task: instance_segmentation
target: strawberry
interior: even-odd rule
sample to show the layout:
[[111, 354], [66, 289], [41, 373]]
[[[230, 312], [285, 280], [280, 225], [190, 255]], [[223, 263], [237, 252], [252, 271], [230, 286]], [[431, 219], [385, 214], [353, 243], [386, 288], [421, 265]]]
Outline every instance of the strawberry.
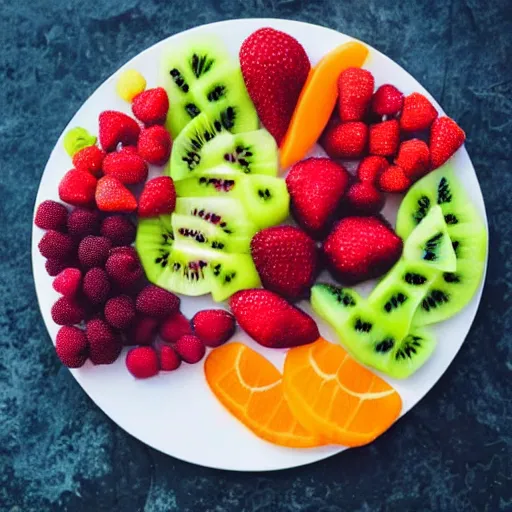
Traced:
[[160, 368], [161, 371], [172, 371], [177, 369], [181, 364], [181, 358], [171, 346], [166, 345], [162, 345], [159, 350]]
[[99, 140], [102, 147], [105, 151], [110, 152], [116, 150], [118, 144], [127, 145], [136, 145], [140, 134], [140, 128], [136, 121], [124, 113], [116, 111], [104, 111], [99, 116]]
[[189, 320], [180, 312], [178, 311], [165, 319], [161, 325], [159, 333], [161, 338], [168, 343], [176, 343], [183, 335], [192, 334], [192, 329]]
[[88, 342], [84, 331], [83, 330], [73, 326], [62, 326], [58, 332], [56, 338], [56, 346], [55, 346], [57, 355], [63, 364], [69, 368], [78, 368], [82, 366], [87, 359], [89, 352]]
[[293, 166], [286, 178], [286, 185], [291, 198], [292, 211], [297, 222], [314, 237], [321, 237], [328, 227], [331, 220], [335, 213], [339, 203], [347, 188], [349, 180], [349, 174], [343, 166], [327, 158], [319, 158], [313, 157], [299, 162]]
[[94, 145], [92, 146], [88, 146], [75, 153], [72, 160], [74, 166], [76, 170], [88, 172], [98, 178], [101, 174], [103, 160], [105, 156], [105, 152], [98, 147]]
[[131, 185], [143, 182], [147, 179], [148, 172], [148, 168], [145, 160], [134, 151], [128, 147], [123, 147], [117, 152], [109, 153], [105, 158], [102, 166], [104, 174], [115, 177], [124, 184]]
[[321, 138], [320, 143], [329, 156], [336, 159], [342, 158], [349, 159], [356, 159], [361, 157], [365, 150], [368, 137], [368, 128], [366, 124], [362, 122], [347, 122], [333, 125], [327, 128], [324, 132]]
[[195, 333], [206, 346], [213, 347], [219, 346], [226, 342], [234, 333], [236, 325], [235, 320], [232, 314], [222, 309], [201, 310], [193, 316], [192, 325]]
[[360, 181], [364, 182], [368, 182], [374, 184], [377, 182], [379, 176], [389, 165], [387, 159], [381, 156], [368, 156], [361, 161], [357, 169], [357, 176]]
[[82, 277], [80, 270], [73, 268], [65, 268], [55, 279], [53, 282], [53, 287], [56, 291], [64, 296], [71, 298], [76, 295], [80, 288]]
[[168, 160], [171, 152], [172, 142], [169, 134], [165, 128], [161, 126], [156, 125], [143, 129], [141, 132], [137, 146], [137, 150], [140, 156], [149, 163], [159, 166], [164, 165]]
[[461, 147], [465, 140], [465, 133], [454, 120], [448, 117], [441, 117], [434, 121], [431, 128], [430, 139], [430, 154], [432, 166], [434, 169], [440, 166], [444, 163]]
[[59, 184], [58, 190], [60, 199], [69, 204], [76, 206], [83, 206], [92, 204], [94, 201], [95, 192], [97, 185], [97, 179], [92, 175], [90, 173], [73, 169], [67, 172], [62, 179]]
[[401, 143], [395, 163], [402, 168], [406, 176], [413, 181], [415, 181], [423, 176], [428, 171], [430, 163], [430, 152], [427, 144], [423, 141], [419, 139], [411, 139]]
[[96, 204], [101, 211], [110, 212], [131, 212], [136, 210], [137, 206], [137, 201], [133, 195], [123, 184], [123, 183], [113, 176], [103, 176], [98, 182], [95, 198], [96, 198]]
[[289, 299], [295, 299], [306, 294], [312, 285], [316, 274], [317, 266], [317, 249], [314, 241], [300, 229], [292, 226], [283, 225], [268, 228], [261, 231], [254, 236], [251, 242], [251, 254], [255, 265], [264, 287], [277, 293]]
[[367, 181], [363, 182], [357, 182], [351, 185], [344, 200], [347, 211], [352, 215], [374, 215], [380, 212], [384, 205], [385, 199], [382, 193], [371, 183]]
[[191, 335], [184, 335], [177, 342], [174, 347], [177, 353], [181, 358], [184, 361], [190, 364], [194, 364], [200, 361], [204, 356], [206, 351], [205, 346], [198, 337]]
[[173, 181], [170, 177], [165, 176], [161, 176], [148, 181], [145, 185], [139, 199], [138, 215], [141, 217], [151, 217], [163, 214], [169, 214], [173, 212], [176, 204], [176, 193]]
[[402, 108], [403, 104], [404, 96], [395, 86], [388, 84], [384, 84], [378, 88], [373, 96], [371, 104], [371, 110], [375, 115], [382, 116], [394, 116], [398, 114]]
[[399, 125], [398, 120], [391, 120], [371, 125], [369, 129], [369, 153], [373, 155], [390, 156], [396, 154], [398, 148], [400, 136]]
[[400, 166], [396, 165], [391, 165], [379, 176], [378, 186], [383, 192], [397, 193], [406, 192], [412, 184], [412, 180], [408, 177]]
[[286, 33], [268, 27], [257, 30], [244, 41], [241, 47], [239, 56], [242, 71], [247, 89], [262, 123], [280, 145], [285, 135], [301, 91], [307, 79], [311, 66], [307, 54], [298, 41]]
[[348, 217], [341, 220], [334, 228], [324, 243], [323, 249], [332, 272], [335, 277], [346, 284], [354, 284], [383, 275], [394, 265], [401, 255], [403, 244], [401, 238], [396, 235], [390, 227], [377, 217]]
[[415, 92], [404, 98], [402, 112], [400, 118], [400, 128], [404, 131], [410, 132], [424, 130], [429, 128], [438, 115], [437, 111], [430, 101], [422, 94]]
[[158, 124], [164, 124], [165, 122], [169, 107], [169, 101], [166, 91], [161, 87], [156, 87], [142, 92], [134, 97], [132, 105], [132, 112], [136, 118], [147, 126]]
[[320, 335], [316, 323], [309, 315], [289, 303], [283, 298], [269, 290], [257, 289], [238, 291], [229, 300], [230, 307], [240, 327], [258, 343], [268, 348], [285, 348], [308, 344], [318, 339]]
[[49, 230], [53, 230], [65, 233], [66, 231], [68, 216], [68, 211], [66, 207], [60, 203], [52, 200], [44, 200], [38, 207], [34, 221], [35, 225], [42, 229]]
[[154, 348], [147, 346], [142, 347], [137, 347], [129, 351], [126, 356], [126, 366], [129, 372], [135, 377], [141, 379], [153, 377], [158, 374], [160, 367], [158, 356]]
[[362, 121], [368, 109], [373, 93], [375, 83], [373, 75], [369, 71], [359, 68], [352, 67], [347, 69], [341, 73], [338, 79], [338, 94], [339, 92], [338, 106], [339, 116], [342, 121]]

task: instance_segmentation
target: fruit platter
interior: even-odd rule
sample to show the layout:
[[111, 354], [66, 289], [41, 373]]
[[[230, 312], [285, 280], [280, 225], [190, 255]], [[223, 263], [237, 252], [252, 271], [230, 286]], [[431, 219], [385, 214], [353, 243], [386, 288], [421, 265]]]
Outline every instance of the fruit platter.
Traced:
[[32, 250], [34, 277], [41, 311], [58, 356], [93, 401], [123, 429], [152, 447], [183, 460], [213, 468], [246, 471], [274, 470], [302, 465], [397, 434], [393, 425], [433, 387], [461, 348], [477, 310], [486, 271], [488, 245], [485, 209], [477, 177], [464, 146], [466, 133], [404, 69], [365, 43], [322, 27], [287, 20], [231, 20], [199, 27], [168, 38], [133, 58], [101, 85], [81, 107], [59, 138], [43, 174], [34, 211]]

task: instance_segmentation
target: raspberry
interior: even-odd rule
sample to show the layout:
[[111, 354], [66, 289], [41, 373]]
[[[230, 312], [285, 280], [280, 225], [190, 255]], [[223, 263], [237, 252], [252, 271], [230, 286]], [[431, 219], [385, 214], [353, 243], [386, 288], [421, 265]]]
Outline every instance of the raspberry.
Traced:
[[56, 351], [57, 355], [63, 364], [69, 368], [78, 368], [82, 366], [87, 359], [89, 352], [87, 338], [83, 330], [73, 326], [62, 326], [57, 334], [56, 341]]
[[81, 264], [85, 267], [103, 267], [108, 259], [111, 246], [111, 242], [107, 237], [93, 236], [87, 236], [80, 242], [78, 250], [78, 257]]
[[159, 352], [160, 362], [160, 369], [163, 371], [172, 371], [178, 368], [181, 364], [181, 359], [174, 349], [170, 346], [166, 345], [162, 345]]
[[75, 245], [71, 237], [54, 230], [49, 230], [44, 235], [38, 245], [39, 251], [44, 257], [61, 261], [67, 260], [72, 256], [75, 249]]
[[111, 240], [113, 246], [128, 246], [134, 242], [136, 233], [136, 229], [132, 222], [127, 217], [120, 215], [114, 215], [104, 219], [101, 225], [101, 235]]
[[127, 334], [126, 345], [150, 345], [153, 341], [156, 335], [158, 329], [159, 323], [157, 319], [141, 315], [137, 315], [135, 321]]
[[143, 379], [152, 377], [158, 374], [159, 370], [159, 362], [157, 352], [151, 347], [139, 347], [132, 349], [127, 353], [126, 360], [126, 366], [129, 371], [134, 377]]
[[165, 318], [172, 315], [179, 310], [180, 300], [176, 295], [155, 285], [147, 285], [138, 295], [136, 301], [136, 307], [138, 311], [146, 315], [157, 318]]
[[80, 207], [73, 209], [69, 215], [67, 222], [67, 226], [69, 234], [77, 239], [81, 239], [89, 235], [98, 235], [101, 219], [99, 211]]
[[51, 311], [51, 315], [54, 322], [58, 325], [71, 325], [80, 323], [85, 317], [85, 311], [83, 307], [73, 299], [66, 297], [61, 297], [53, 304]]
[[135, 317], [135, 306], [133, 301], [128, 295], [123, 295], [114, 297], [108, 300], [105, 306], [104, 312], [106, 321], [113, 327], [119, 329], [126, 329], [132, 322]]
[[115, 251], [113, 250], [106, 263], [105, 268], [113, 283], [122, 290], [131, 291], [142, 277], [144, 273], [137, 255], [133, 248], [117, 248]]
[[77, 264], [71, 260], [66, 260], [62, 261], [57, 259], [48, 259], [45, 263], [45, 268], [49, 276], [54, 277], [61, 273], [65, 269], [69, 267], [73, 267]]
[[102, 268], [94, 267], [85, 274], [83, 281], [83, 293], [92, 304], [102, 304], [106, 301], [110, 291], [110, 283], [106, 272]]
[[90, 358], [94, 365], [105, 364], [111, 364], [117, 359], [120, 354], [122, 349], [122, 345], [120, 337], [106, 322], [100, 319], [94, 319], [87, 322], [86, 329], [86, 334], [90, 349]]
[[65, 268], [56, 278], [53, 282], [53, 288], [59, 293], [65, 296], [70, 298], [75, 296], [80, 288], [82, 277], [80, 270], [73, 268]]
[[206, 346], [212, 347], [216, 347], [224, 343], [234, 334], [235, 328], [235, 320], [232, 314], [224, 310], [219, 309], [213, 310], [206, 310], [196, 313], [192, 320], [192, 325], [195, 333]]
[[175, 343], [184, 335], [193, 333], [189, 321], [182, 313], [178, 311], [164, 321], [160, 327], [159, 335], [166, 343]]
[[191, 335], [186, 335], [181, 337], [178, 341], [175, 346], [176, 351], [185, 362], [192, 364], [199, 362], [203, 358], [205, 354], [205, 346], [198, 337]]
[[46, 230], [53, 230], [65, 233], [68, 214], [66, 207], [60, 203], [50, 200], [46, 200], [40, 204], [37, 210], [35, 218], [35, 225]]

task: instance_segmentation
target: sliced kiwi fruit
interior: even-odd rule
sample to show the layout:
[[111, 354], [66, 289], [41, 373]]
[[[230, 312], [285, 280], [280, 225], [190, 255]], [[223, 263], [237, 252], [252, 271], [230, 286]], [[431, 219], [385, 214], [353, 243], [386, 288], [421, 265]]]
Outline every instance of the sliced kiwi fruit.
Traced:
[[403, 255], [404, 259], [408, 261], [419, 261], [428, 266], [438, 270], [450, 272], [456, 270], [457, 260], [456, 255], [452, 245], [442, 211], [440, 205], [434, 205], [429, 211], [422, 221], [418, 224], [405, 241]]
[[172, 216], [172, 228], [174, 235], [176, 241], [192, 242], [206, 248], [217, 250], [229, 253], [250, 253], [250, 236], [237, 236], [227, 233], [217, 226], [196, 216], [185, 215], [174, 213]]

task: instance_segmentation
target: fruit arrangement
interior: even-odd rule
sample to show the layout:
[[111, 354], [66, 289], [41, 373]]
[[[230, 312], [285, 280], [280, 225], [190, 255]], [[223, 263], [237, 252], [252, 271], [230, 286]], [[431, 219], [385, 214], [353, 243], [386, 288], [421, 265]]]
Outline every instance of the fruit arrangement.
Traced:
[[[372, 367], [393, 378], [405, 379], [422, 367], [434, 352], [437, 340], [428, 326], [453, 316], [471, 300], [481, 281], [486, 262], [487, 232], [448, 161], [466, 140], [463, 130], [451, 119], [441, 115], [427, 97], [417, 92], [406, 94], [391, 84], [376, 85], [372, 72], [362, 68], [369, 51], [361, 42], [342, 43], [312, 66], [306, 51], [294, 37], [271, 28], [263, 28], [250, 35], [241, 45], [237, 62], [220, 39], [211, 36], [195, 37], [165, 50], [160, 61], [158, 85], [148, 89], [145, 77], [133, 69], [122, 73], [116, 85], [117, 94], [130, 106], [131, 114], [108, 109], [98, 115], [97, 137], [80, 126], [67, 131], [62, 142], [74, 165], [58, 183], [60, 203], [48, 199], [37, 206], [35, 225], [46, 231], [38, 245], [55, 289], [61, 296], [52, 307], [52, 321], [61, 326], [56, 339], [57, 356], [69, 368], [114, 363], [126, 347], [125, 367], [135, 378], [147, 378], [204, 360], [205, 377], [214, 395], [230, 412], [262, 439], [289, 447], [310, 447], [333, 443], [356, 447], [369, 442], [386, 430], [401, 413], [401, 400], [396, 390], [364, 366]], [[287, 350], [283, 373], [251, 348], [235, 341], [224, 345], [235, 334], [237, 325], [262, 347]], [[180, 296], [208, 295], [227, 306], [197, 312], [190, 320], [180, 310]], [[394, 229], [381, 214], [388, 194], [404, 194]], [[341, 345], [322, 339], [315, 317], [333, 326]], [[372, 279], [381, 279], [366, 299], [353, 287]], [[295, 302], [309, 299], [315, 316], [306, 313]], [[332, 276], [329, 283], [318, 282], [324, 269]], [[309, 156], [317, 143], [325, 156]]]

